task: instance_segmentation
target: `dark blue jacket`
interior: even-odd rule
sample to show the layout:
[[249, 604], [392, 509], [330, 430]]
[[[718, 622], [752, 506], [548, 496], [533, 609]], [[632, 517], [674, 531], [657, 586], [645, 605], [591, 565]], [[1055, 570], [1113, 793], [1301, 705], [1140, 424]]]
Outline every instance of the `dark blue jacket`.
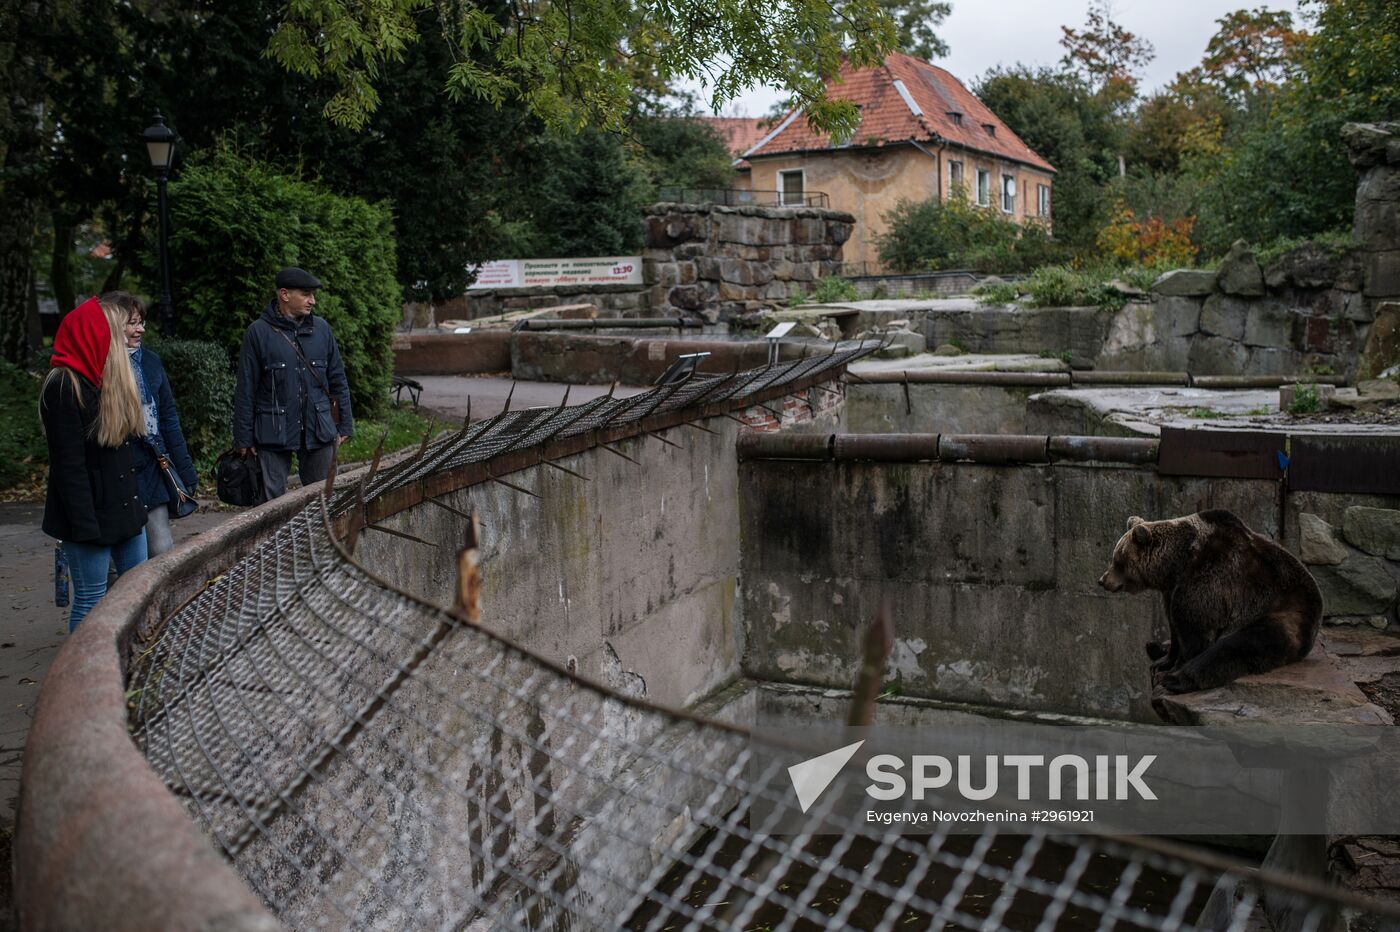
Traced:
[[[337, 435], [352, 436], [353, 424], [349, 391], [341, 356], [327, 321], [311, 313], [295, 322], [279, 314], [273, 301], [246, 331], [240, 354], [234, 404], [233, 447], [279, 450], [317, 449], [332, 443]], [[320, 385], [322, 380], [340, 403], [340, 424], [332, 423], [329, 397]], [[295, 340], [320, 378], [308, 372], [287, 338]]]
[[[198, 478], [184, 437], [169, 380], [159, 357], [148, 348], [143, 347], [140, 354], [142, 375], [147, 389], [156, 401], [159, 438], [159, 442], [176, 473], [192, 494], [197, 485]], [[146, 441], [134, 444], [138, 484], [142, 501], [149, 508], [169, 503], [169, 495], [159, 471], [156, 453]]]

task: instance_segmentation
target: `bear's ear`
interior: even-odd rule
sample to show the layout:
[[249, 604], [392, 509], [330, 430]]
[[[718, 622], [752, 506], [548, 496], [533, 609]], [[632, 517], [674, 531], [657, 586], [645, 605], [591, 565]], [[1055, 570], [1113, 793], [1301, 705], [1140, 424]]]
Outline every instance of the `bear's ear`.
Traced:
[[1145, 523], [1143, 518], [1134, 515], [1129, 517], [1127, 520], [1126, 529], [1131, 530], [1135, 527]]
[[1144, 522], [1140, 522], [1132, 528], [1132, 539], [1135, 544], [1140, 547], [1145, 547], [1150, 543], [1151, 535]]

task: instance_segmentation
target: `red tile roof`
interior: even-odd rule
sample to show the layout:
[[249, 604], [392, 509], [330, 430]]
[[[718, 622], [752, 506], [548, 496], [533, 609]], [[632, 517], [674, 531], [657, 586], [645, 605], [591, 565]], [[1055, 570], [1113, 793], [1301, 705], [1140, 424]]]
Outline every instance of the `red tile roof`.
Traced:
[[719, 135], [732, 155], [738, 157], [758, 142], [770, 131], [771, 126], [763, 125], [769, 122], [769, 118], [727, 117], [699, 117], [703, 122], [711, 126]]
[[[1011, 131], [1008, 127], [948, 71], [899, 52], [892, 52], [881, 66], [858, 70], [847, 64], [828, 88], [833, 96], [854, 101], [861, 109], [860, 123], [848, 146], [880, 146], [912, 140], [954, 145], [1031, 165], [1054, 173], [1055, 169]], [[839, 148], [829, 136], [815, 133], [799, 115], [791, 112], [779, 122], [773, 134], [742, 154], [748, 158], [796, 152]], [[955, 121], [954, 114], [961, 114], [960, 122]]]

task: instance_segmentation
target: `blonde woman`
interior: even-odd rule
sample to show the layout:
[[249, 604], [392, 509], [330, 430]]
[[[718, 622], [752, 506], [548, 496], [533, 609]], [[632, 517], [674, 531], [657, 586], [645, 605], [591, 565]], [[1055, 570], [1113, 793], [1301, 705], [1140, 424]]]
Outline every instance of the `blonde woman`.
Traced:
[[64, 317], [55, 338], [52, 365], [41, 390], [40, 410], [49, 449], [49, 474], [43, 532], [62, 541], [74, 586], [69, 621], [70, 633], [106, 592], [109, 560], [120, 574], [146, 559], [146, 509], [139, 495], [134, 467], [134, 444], [144, 432], [144, 417], [139, 392], [126, 351], [124, 333], [128, 315], [112, 294], [84, 302]]

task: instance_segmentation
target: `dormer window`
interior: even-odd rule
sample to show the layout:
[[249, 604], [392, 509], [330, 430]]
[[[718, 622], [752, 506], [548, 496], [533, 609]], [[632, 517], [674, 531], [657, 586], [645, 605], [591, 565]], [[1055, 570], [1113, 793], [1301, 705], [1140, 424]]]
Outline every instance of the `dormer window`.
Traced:
[[989, 135], [994, 136], [996, 135], [996, 128], [994, 124], [986, 123], [982, 125], [984, 129]]
[[949, 111], [948, 115], [955, 126], [961, 126], [963, 121], [963, 114], [959, 112], [955, 112]]

